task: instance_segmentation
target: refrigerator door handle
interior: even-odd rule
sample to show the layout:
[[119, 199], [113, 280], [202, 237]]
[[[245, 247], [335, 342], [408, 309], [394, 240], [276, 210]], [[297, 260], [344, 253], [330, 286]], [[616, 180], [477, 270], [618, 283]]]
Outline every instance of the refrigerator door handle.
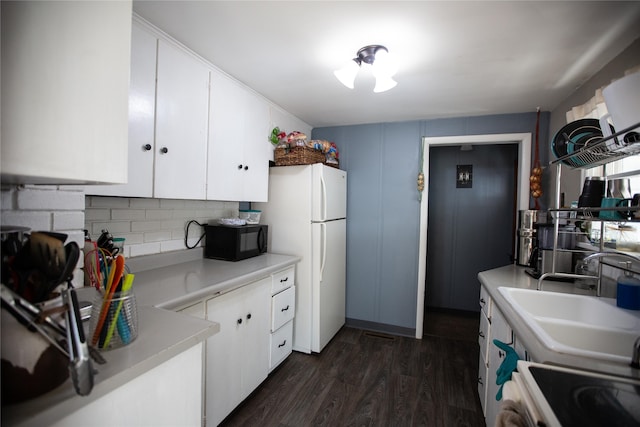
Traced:
[[323, 214], [321, 220], [326, 220], [327, 218], [327, 198], [326, 185], [324, 177], [321, 173], [320, 178], [320, 183], [322, 190], [322, 198], [321, 202], [322, 204]]
[[322, 256], [321, 260], [320, 273], [319, 282], [321, 283], [323, 279], [323, 275], [326, 262], [326, 250], [327, 246], [326, 241], [326, 224], [322, 223], [320, 224], [321, 228]]

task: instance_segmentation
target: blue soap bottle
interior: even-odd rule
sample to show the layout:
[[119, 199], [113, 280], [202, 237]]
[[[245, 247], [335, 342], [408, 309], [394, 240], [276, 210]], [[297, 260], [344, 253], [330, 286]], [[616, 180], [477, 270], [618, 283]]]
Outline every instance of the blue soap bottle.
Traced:
[[618, 307], [626, 309], [636, 310], [640, 310], [640, 279], [634, 277], [632, 272], [628, 270], [631, 268], [631, 262], [627, 260], [626, 265], [627, 270], [624, 271], [624, 274], [619, 276], [617, 280], [617, 292], [616, 303]]

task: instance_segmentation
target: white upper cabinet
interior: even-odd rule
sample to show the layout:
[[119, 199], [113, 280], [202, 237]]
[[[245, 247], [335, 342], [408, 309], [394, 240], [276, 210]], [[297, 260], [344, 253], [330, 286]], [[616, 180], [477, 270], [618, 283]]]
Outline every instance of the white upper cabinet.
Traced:
[[131, 73], [129, 95], [128, 159], [128, 183], [120, 185], [98, 186], [93, 186], [86, 188], [87, 194], [92, 194], [135, 197], [153, 197], [153, 175], [155, 136], [155, 102], [157, 47], [158, 38], [134, 24], [132, 30], [131, 53]]
[[133, 29], [132, 52], [131, 89], [129, 95], [129, 182], [125, 185], [86, 188], [87, 194], [184, 199], [205, 199], [209, 89], [209, 69], [205, 64], [185, 50], [165, 40], [134, 24]]
[[95, 2], [22, 1], [18, 2], [1, 2], [2, 82], [2, 102], [1, 167], [2, 183], [70, 184], [127, 182], [127, 105], [129, 80], [132, 8], [131, 1]]
[[271, 158], [271, 145], [268, 139], [270, 132], [269, 103], [265, 100], [221, 73], [211, 71], [209, 143], [207, 185], [207, 199], [237, 201], [267, 201], [268, 191], [268, 163]]
[[158, 53], [155, 157], [154, 196], [160, 198], [205, 199], [207, 148], [208, 108], [209, 94], [209, 70], [203, 63], [176, 47], [160, 39]]

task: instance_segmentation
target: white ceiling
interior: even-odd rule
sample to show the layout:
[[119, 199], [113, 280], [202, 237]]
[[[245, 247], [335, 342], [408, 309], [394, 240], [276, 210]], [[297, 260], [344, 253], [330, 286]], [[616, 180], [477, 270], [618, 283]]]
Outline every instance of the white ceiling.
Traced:
[[[198, 53], [223, 70], [314, 127], [535, 111], [536, 107], [550, 111], [640, 36], [640, 2], [584, 1], [332, 1], [170, 1], [134, 0], [134, 11]], [[354, 90], [347, 89], [336, 80], [332, 72], [355, 56], [357, 49], [370, 44], [384, 44], [398, 62], [397, 86], [388, 92], [372, 93], [373, 77], [365, 75], [358, 79]]]

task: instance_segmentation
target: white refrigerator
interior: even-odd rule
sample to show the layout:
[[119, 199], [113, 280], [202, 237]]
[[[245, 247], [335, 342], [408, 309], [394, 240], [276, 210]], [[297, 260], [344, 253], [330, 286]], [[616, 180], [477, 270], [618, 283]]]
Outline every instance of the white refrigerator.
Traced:
[[293, 349], [300, 352], [319, 353], [345, 323], [346, 265], [346, 222], [347, 172], [318, 163], [314, 165], [274, 167], [270, 169], [269, 186], [269, 201], [265, 203], [254, 203], [253, 208], [262, 210], [261, 223], [268, 225], [268, 248], [270, 252], [301, 256], [301, 260], [296, 266], [296, 308], [294, 327]]

